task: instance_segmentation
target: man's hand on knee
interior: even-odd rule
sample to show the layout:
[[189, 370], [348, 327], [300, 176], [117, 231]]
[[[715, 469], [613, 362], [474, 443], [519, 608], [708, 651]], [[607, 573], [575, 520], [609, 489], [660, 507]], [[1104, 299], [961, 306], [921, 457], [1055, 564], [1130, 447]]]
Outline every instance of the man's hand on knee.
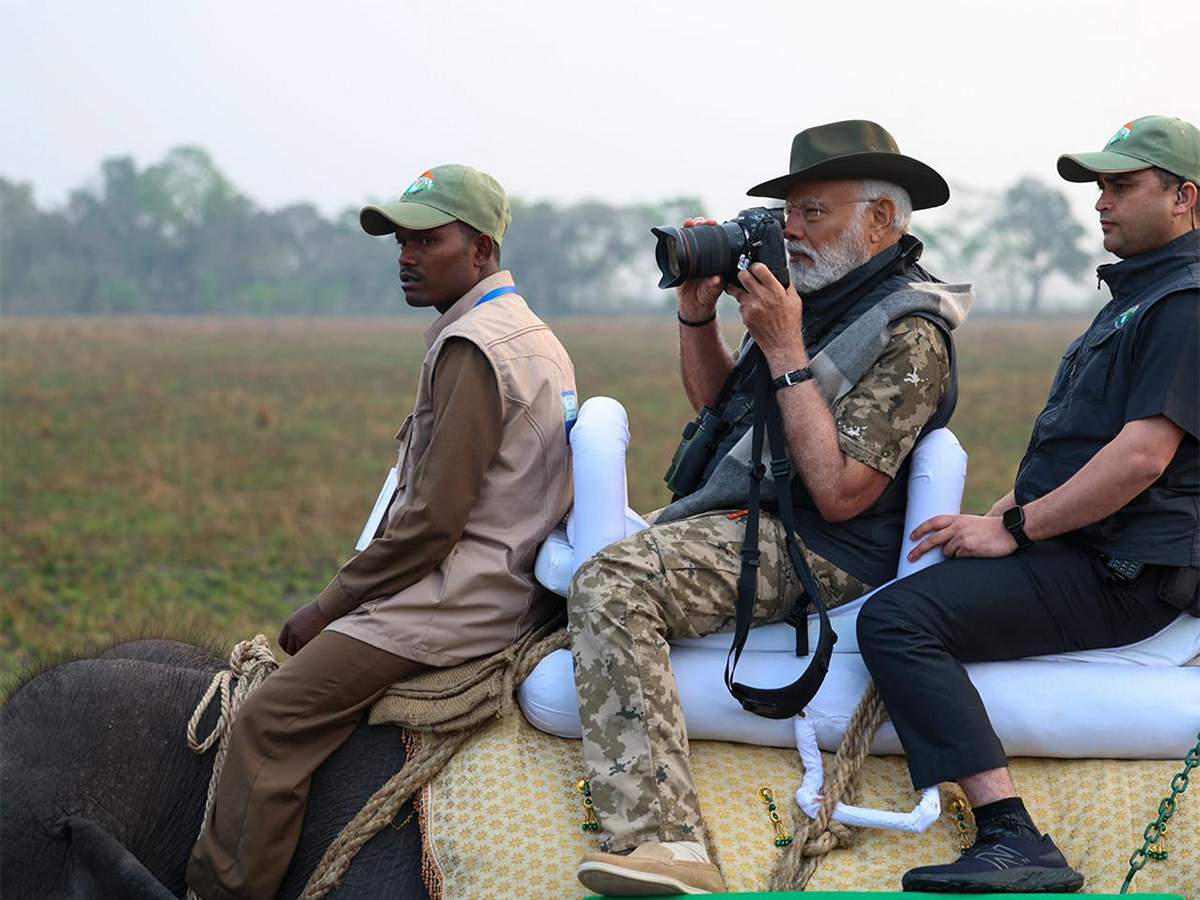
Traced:
[[314, 600], [297, 609], [284, 624], [277, 640], [285, 652], [293, 656], [326, 627], [332, 621], [321, 612], [318, 602]]
[[908, 561], [914, 562], [927, 552], [939, 546], [946, 557], [984, 557], [993, 558], [1007, 556], [1017, 549], [1016, 539], [1005, 529], [1002, 519], [992, 516], [962, 515], [939, 515], [926, 520], [912, 532], [911, 539], [915, 541], [925, 537], [908, 555]]

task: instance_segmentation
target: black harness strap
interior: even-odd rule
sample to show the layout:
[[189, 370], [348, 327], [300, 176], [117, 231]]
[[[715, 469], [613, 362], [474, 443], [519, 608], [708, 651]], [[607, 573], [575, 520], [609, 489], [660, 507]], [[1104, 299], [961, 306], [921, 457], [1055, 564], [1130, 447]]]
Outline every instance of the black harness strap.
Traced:
[[[751, 485], [735, 611], [735, 631], [725, 670], [725, 681], [728, 689], [747, 711], [768, 718], [782, 719], [798, 715], [815, 695], [827, 673], [836, 637], [818, 588], [796, 539], [790, 486], [791, 465], [788, 457], [780, 410], [775, 399], [768, 365], [758, 349], [751, 351], [758, 355], [755, 378], [755, 421], [753, 426], [750, 471]], [[807, 648], [807, 613], [810, 605], [815, 606], [819, 617], [819, 633], [816, 651], [806, 669], [796, 681], [779, 689], [756, 688], [734, 681], [733, 676], [749, 633], [757, 591], [757, 576], [760, 565], [759, 524], [761, 509], [761, 483], [766, 471], [761, 460], [765, 432], [771, 452], [771, 472], [777, 486], [778, 512], [784, 528], [787, 554], [804, 591], [787, 618], [797, 629], [797, 655], [805, 655]]]

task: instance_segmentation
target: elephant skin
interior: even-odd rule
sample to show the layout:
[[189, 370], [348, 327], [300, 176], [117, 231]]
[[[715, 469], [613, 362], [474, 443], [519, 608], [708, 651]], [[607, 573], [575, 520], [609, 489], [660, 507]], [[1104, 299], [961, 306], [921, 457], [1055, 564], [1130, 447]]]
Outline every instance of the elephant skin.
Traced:
[[[90, 658], [74, 660], [39, 673], [17, 688], [0, 711], [0, 895], [7, 900], [167, 900], [184, 895], [186, 862], [199, 830], [215, 751], [198, 756], [186, 746], [185, 725], [211, 679], [226, 663], [198, 647], [178, 641], [142, 640], [119, 644]], [[297, 898], [327, 846], [378, 787], [399, 770], [405, 758], [400, 731], [392, 726], [368, 726], [364, 722], [314, 776], [303, 832], [278, 898]], [[331, 900], [429, 900], [421, 875], [421, 836], [410, 802], [397, 814], [395, 827], [385, 828], [361, 849]], [[198, 732], [206, 735], [216, 719], [215, 709], [208, 710]]]

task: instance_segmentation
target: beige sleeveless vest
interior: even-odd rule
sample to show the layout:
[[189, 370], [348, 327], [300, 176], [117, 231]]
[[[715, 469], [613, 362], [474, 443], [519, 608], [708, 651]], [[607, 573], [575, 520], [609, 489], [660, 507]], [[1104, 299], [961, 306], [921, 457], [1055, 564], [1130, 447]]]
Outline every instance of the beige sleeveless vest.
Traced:
[[571, 359], [552, 332], [515, 292], [501, 295], [478, 306], [474, 305], [489, 291], [514, 284], [508, 271], [503, 271], [483, 280], [433, 323], [424, 335], [428, 348], [419, 377], [414, 410], [399, 431], [398, 490], [387, 515], [394, 515], [411, 496], [413, 472], [430, 439], [433, 421], [431, 376], [442, 345], [450, 338], [468, 338], [486, 355], [494, 370], [501, 395], [503, 428], [500, 447], [484, 477], [479, 501], [469, 517], [461, 538], [445, 560], [418, 582], [391, 596], [367, 602], [327, 627], [392, 653], [434, 666], [448, 666], [502, 649], [549, 612], [548, 605], [562, 601], [535, 585], [532, 573], [536, 552], [554, 526], [565, 516], [572, 502], [572, 482], [566, 430], [566, 408], [573, 416], [575, 383]]

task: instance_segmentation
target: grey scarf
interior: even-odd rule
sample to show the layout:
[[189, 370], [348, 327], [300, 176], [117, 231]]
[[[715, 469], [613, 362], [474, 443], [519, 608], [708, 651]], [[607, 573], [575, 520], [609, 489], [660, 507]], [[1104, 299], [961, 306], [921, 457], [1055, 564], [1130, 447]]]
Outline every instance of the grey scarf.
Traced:
[[[851, 390], [882, 354], [891, 339], [891, 323], [918, 312], [930, 313], [942, 319], [952, 331], [965, 320], [974, 299], [974, 292], [969, 284], [948, 285], [936, 282], [911, 282], [907, 287], [892, 293], [866, 311], [823, 349], [810, 363], [816, 384], [830, 407]], [[664, 523], [712, 511], [743, 508], [748, 501], [751, 483], [749, 475], [752, 435], [749, 429], [716, 467], [708, 480], [700, 489], [668, 505], [656, 518], [656, 523]], [[775, 500], [776, 488], [769, 469], [769, 450], [764, 444], [762, 461], [768, 465], [762, 485], [763, 501]], [[751, 342], [747, 341], [740, 352], [743, 357], [750, 350]]]

